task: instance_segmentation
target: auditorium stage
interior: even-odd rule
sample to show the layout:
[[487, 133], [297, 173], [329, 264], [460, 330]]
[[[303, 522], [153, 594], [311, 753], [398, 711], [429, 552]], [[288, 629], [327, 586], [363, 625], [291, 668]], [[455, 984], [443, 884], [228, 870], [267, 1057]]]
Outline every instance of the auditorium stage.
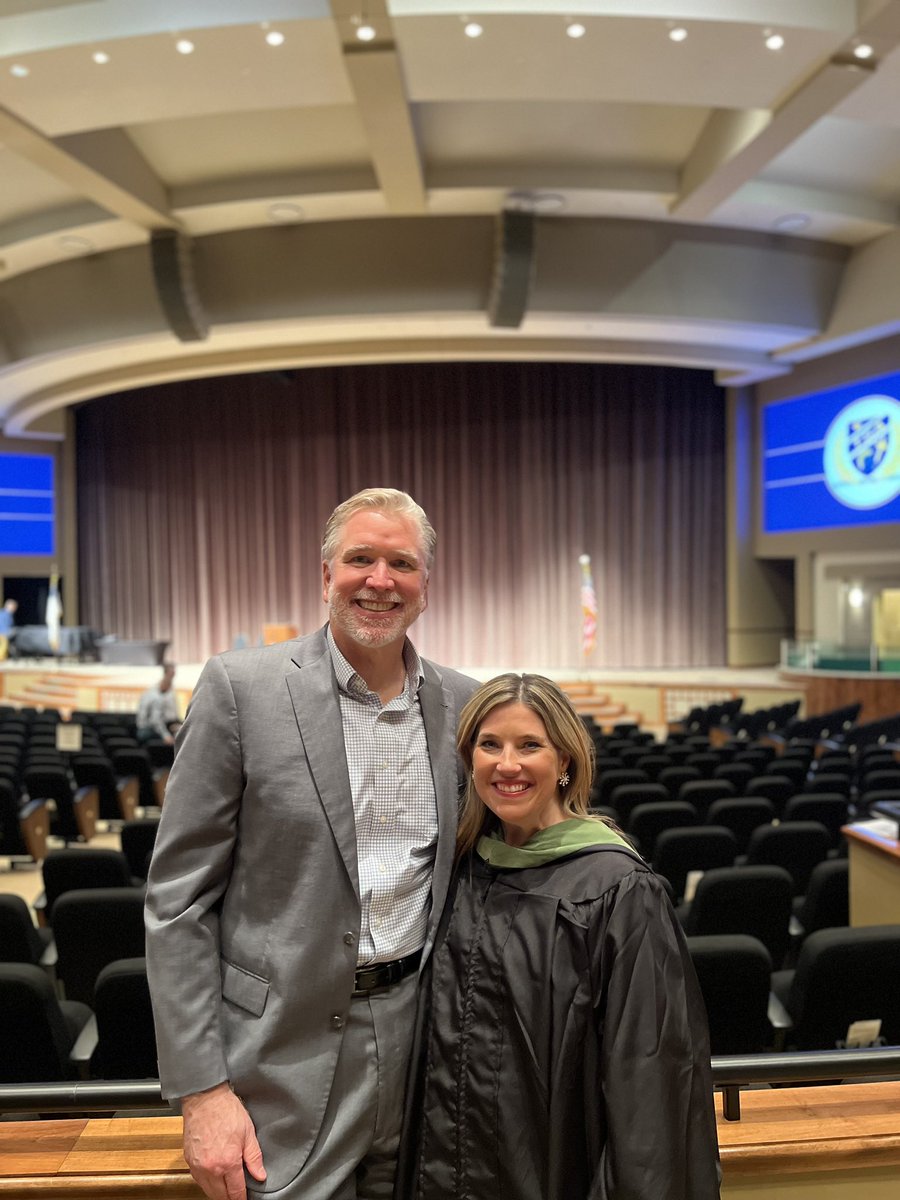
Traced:
[[[543, 669], [536, 665], [533, 669], [564, 684], [581, 712], [590, 712], [603, 725], [631, 719], [657, 733], [664, 732], [666, 723], [680, 718], [693, 708], [743, 695], [745, 709], [749, 711], [804, 697], [796, 682], [782, 682], [776, 667], [735, 669], [723, 666], [693, 669], [651, 668], [628, 670]], [[65, 718], [73, 711], [135, 711], [141, 692], [161, 678], [159, 666], [134, 666], [86, 663], [46, 658], [0, 662], [0, 704], [58, 709]], [[187, 704], [203, 664], [178, 664], [174, 687], [182, 710]], [[506, 667], [468, 668], [459, 668], [481, 680], [492, 678]]]

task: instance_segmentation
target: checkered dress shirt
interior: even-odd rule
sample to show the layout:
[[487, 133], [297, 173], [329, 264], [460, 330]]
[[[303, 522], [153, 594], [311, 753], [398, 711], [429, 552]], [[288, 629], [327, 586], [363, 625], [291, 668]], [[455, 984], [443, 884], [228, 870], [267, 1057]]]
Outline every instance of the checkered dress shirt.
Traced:
[[435, 789], [418, 691], [424, 679], [420, 659], [408, 639], [403, 652], [407, 675], [403, 693], [384, 705], [339, 651], [329, 628], [327, 638], [338, 686], [355, 821], [362, 918], [358, 954], [359, 964], [392, 960], [415, 952], [424, 944], [438, 829]]

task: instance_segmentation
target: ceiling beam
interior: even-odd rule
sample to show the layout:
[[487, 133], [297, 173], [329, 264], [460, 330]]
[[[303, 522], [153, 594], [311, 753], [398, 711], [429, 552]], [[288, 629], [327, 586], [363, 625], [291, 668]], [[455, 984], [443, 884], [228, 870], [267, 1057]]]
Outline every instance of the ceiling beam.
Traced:
[[701, 221], [707, 218], [745, 184], [756, 178], [775, 157], [786, 149], [868, 78], [870, 72], [862, 65], [831, 61], [802, 85], [777, 109], [770, 113], [759, 110], [715, 110], [709, 118], [682, 169], [679, 194], [670, 207], [671, 213], [684, 220]]
[[[385, 0], [369, 0], [365, 5], [356, 0], [330, 0], [341, 42], [344, 62], [356, 101], [358, 115], [367, 137], [375, 173], [389, 212], [397, 214], [416, 214], [426, 211], [426, 197], [423, 168], [392, 24]], [[357, 36], [362, 11], [366, 21], [377, 32], [373, 41], [360, 41]]]
[[166, 191], [124, 131], [112, 129], [52, 139], [9, 110], [0, 108], [0, 140], [9, 150], [43, 170], [84, 198], [90, 200], [111, 214], [148, 229], [178, 228], [178, 222], [171, 212]]
[[[671, 213], [685, 220], [703, 221], [742, 187], [760, 175], [767, 165], [869, 78], [874, 70], [900, 43], [900, 0], [888, 0], [862, 10], [862, 19], [853, 38], [771, 112], [760, 110], [737, 111], [720, 109], [711, 114], [682, 169], [678, 195], [670, 206]], [[870, 41], [876, 53], [872, 59], [861, 61], [852, 56], [856, 41]]]

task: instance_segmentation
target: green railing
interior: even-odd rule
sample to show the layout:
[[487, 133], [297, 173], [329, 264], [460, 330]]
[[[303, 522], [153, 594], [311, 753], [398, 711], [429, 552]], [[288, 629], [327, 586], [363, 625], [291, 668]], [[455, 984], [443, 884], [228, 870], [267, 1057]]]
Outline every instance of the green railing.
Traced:
[[813, 640], [785, 640], [781, 644], [781, 668], [790, 669], [879, 673], [900, 675], [900, 647], [871, 645], [867, 646], [848, 646], [835, 643]]

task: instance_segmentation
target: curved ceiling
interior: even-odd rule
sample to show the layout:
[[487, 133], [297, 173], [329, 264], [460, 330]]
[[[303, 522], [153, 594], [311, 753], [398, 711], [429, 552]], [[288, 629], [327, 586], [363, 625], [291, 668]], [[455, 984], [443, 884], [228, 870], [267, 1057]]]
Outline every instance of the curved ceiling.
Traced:
[[794, 363], [900, 331], [900, 2], [896, 0], [565, 0], [92, 0], [0, 0], [0, 417], [8, 436], [59, 437], [63, 408], [82, 399], [172, 378], [350, 361], [512, 357], [673, 363], [714, 369], [721, 383], [751, 382], [789, 371]]

